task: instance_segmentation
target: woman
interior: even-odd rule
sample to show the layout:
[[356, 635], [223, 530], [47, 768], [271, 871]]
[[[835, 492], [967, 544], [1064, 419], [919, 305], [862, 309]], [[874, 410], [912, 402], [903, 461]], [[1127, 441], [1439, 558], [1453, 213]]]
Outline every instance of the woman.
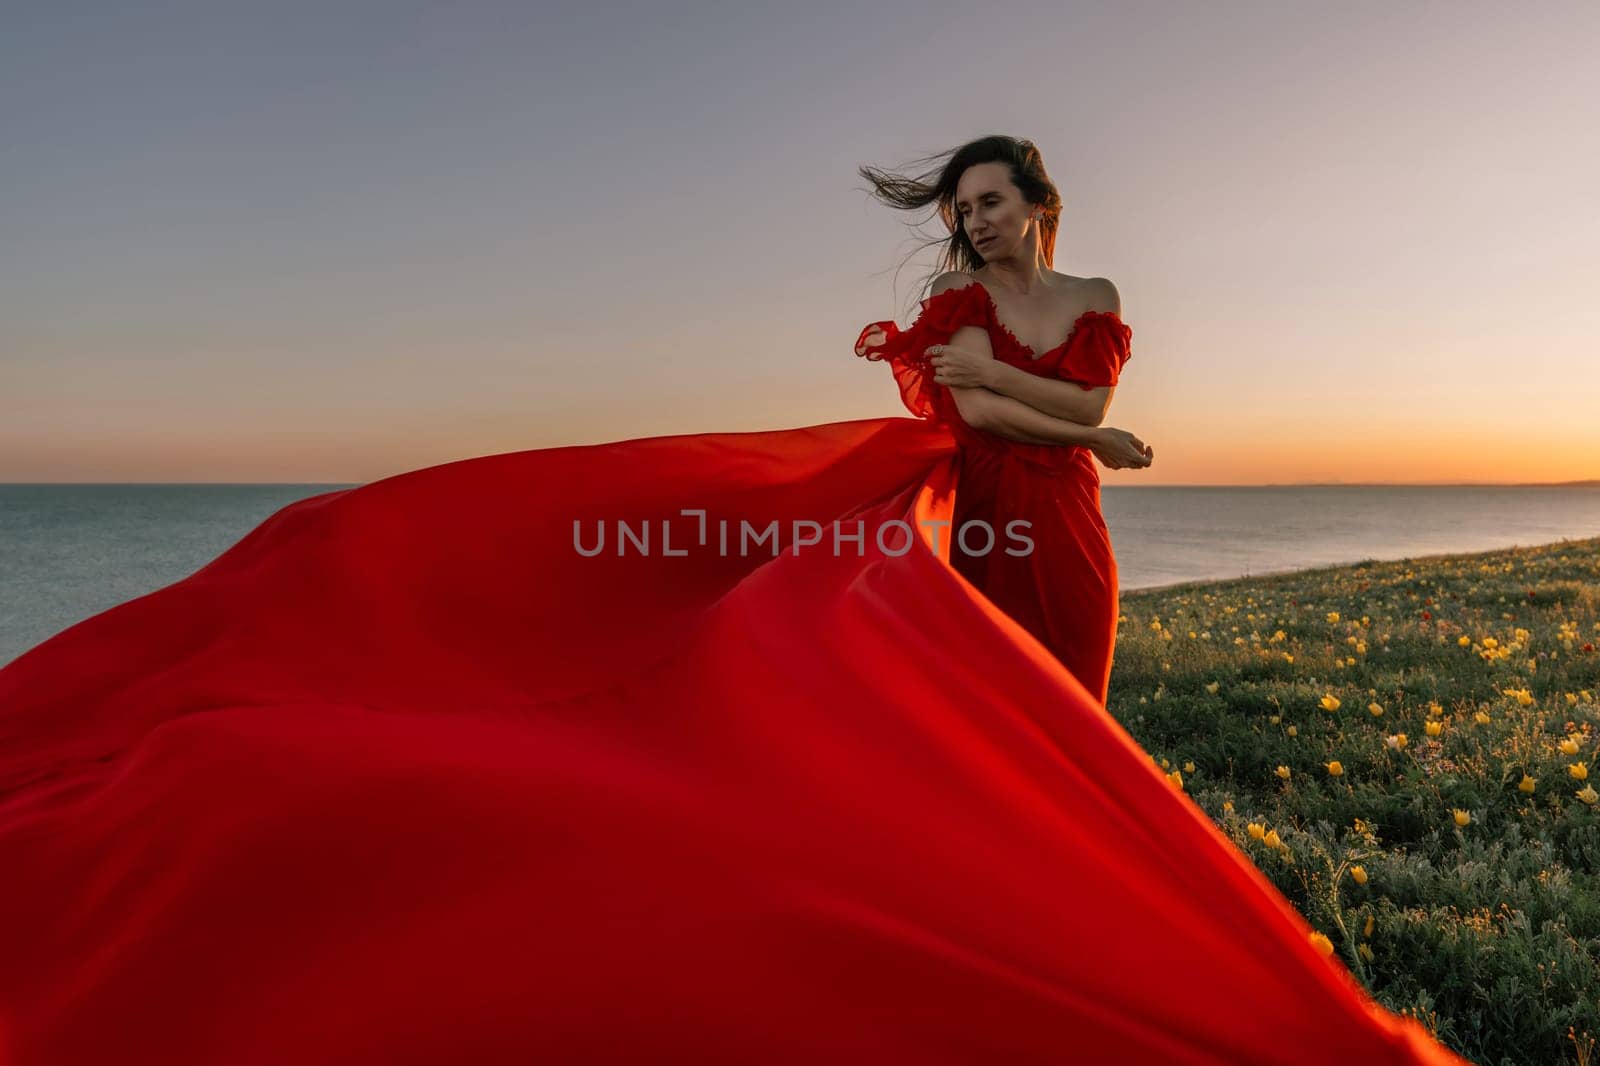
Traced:
[[966, 551], [967, 539], [957, 535], [950, 554], [953, 567], [1042, 643], [1103, 704], [1108, 694], [1119, 606], [1116, 562], [1100, 506], [1100, 480], [1090, 453], [1112, 468], [1147, 468], [1154, 449], [1124, 430], [1100, 427], [1129, 351], [1130, 330], [1121, 320], [1116, 286], [1104, 278], [1074, 278], [1051, 270], [1061, 200], [1034, 145], [1008, 137], [988, 137], [962, 147], [924, 181], [862, 169], [882, 199], [905, 210], [936, 203], [950, 230], [943, 265], [959, 267], [937, 278], [917, 324], [902, 334], [891, 321], [870, 324], [857, 342], [858, 355], [890, 361], [909, 410], [949, 428], [962, 446], [954, 522], [958, 531], [977, 522], [973, 545], [988, 544], [981, 532], [1015, 520], [1026, 524], [1033, 544], [1028, 551]]
[[[889, 417], [753, 433], [690, 434], [478, 456], [291, 503], [193, 575], [68, 628], [0, 671], [0, 1062], [126, 1063], [850, 1062], [1459, 1063], [1412, 1022], [1381, 1010], [1338, 962], [1319, 953], [1308, 925], [1046, 648], [952, 568], [945, 541], [971, 458], [943, 424]], [[998, 432], [1008, 417], [1049, 424], [973, 393], [951, 369], [929, 396], [994, 407], [960, 432]], [[1050, 339], [1005, 298], [1029, 341]]]

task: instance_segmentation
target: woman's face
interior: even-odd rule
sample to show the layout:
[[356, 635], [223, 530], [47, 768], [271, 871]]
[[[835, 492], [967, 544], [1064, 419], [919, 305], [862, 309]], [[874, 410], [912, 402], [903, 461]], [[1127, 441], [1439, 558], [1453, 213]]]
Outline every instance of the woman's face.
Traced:
[[986, 261], [1017, 256], [1026, 246], [1034, 206], [1023, 199], [1020, 191], [1011, 180], [1009, 167], [1000, 161], [968, 166], [958, 181], [955, 207], [963, 229], [979, 255]]

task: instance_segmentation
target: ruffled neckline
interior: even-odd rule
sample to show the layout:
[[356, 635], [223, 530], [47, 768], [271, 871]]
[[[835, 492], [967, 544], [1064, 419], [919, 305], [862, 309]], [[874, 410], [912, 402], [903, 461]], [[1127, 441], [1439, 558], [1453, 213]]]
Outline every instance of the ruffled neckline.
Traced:
[[1060, 344], [1042, 353], [1035, 353], [1031, 347], [1022, 342], [1000, 319], [997, 305], [988, 289], [978, 279], [973, 279], [969, 284], [950, 291], [964, 292], [976, 286], [987, 307], [989, 320], [1019, 354], [1029, 362], [1040, 363], [1049, 357], [1065, 351], [1079, 335], [1081, 325], [1087, 322], [1103, 321], [1122, 325], [1119, 315], [1114, 311], [1086, 310], [1074, 319], [1066, 337]]

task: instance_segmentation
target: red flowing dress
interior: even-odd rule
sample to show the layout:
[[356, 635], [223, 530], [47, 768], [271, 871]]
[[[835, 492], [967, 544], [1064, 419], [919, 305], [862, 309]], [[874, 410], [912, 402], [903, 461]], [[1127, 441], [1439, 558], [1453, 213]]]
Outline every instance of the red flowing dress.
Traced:
[[[986, 287], [975, 281], [925, 299], [917, 323], [903, 332], [891, 321], [874, 322], [864, 329], [856, 345], [857, 355], [889, 362], [909, 411], [949, 429], [960, 445], [959, 473], [950, 558], [953, 567], [1046, 647], [1102, 704], [1108, 694], [1119, 606], [1117, 565], [1101, 507], [1099, 469], [1088, 447], [1021, 443], [966, 425], [946, 388], [935, 382], [925, 349], [948, 338], [965, 325], [985, 329], [995, 358], [1031, 373], [1072, 382], [1084, 390], [1117, 384], [1122, 367], [1131, 356], [1131, 330], [1115, 312], [1088, 311], [1078, 317], [1063, 343], [1037, 356], [1002, 323]], [[1003, 532], [1014, 522], [1024, 522], [1028, 545], [1010, 541]], [[968, 521], [980, 524], [965, 537], [957, 533]]]
[[958, 573], [929, 532], [955, 515], [969, 461], [948, 425], [899, 416], [759, 432], [686, 434], [478, 456], [287, 504], [191, 576], [73, 625], [0, 668], [0, 1064], [176, 1064], [801, 1063], [1461, 1064], [1417, 1025], [1376, 1005], [1338, 959], [1316, 951], [1308, 924], [1041, 642]]

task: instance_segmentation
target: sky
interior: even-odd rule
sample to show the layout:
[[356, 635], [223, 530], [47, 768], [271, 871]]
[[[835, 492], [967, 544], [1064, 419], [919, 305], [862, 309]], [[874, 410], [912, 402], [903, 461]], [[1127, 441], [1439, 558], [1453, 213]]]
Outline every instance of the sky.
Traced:
[[1156, 449], [1150, 469], [1100, 472], [1106, 486], [1549, 481], [1600, 478], [1600, 170], [1600, 4], [1208, 3], [342, 3], [40, 4], [8, 13], [0, 62], [0, 482], [361, 482], [469, 456], [678, 433], [771, 429], [906, 414], [885, 366], [856, 358], [851, 345], [870, 320], [910, 320], [940, 226], [874, 201], [858, 166], [896, 168], [992, 132], [1034, 139], [1064, 200], [1054, 269], [1115, 282], [1134, 341], [1105, 424], [1132, 431]]

